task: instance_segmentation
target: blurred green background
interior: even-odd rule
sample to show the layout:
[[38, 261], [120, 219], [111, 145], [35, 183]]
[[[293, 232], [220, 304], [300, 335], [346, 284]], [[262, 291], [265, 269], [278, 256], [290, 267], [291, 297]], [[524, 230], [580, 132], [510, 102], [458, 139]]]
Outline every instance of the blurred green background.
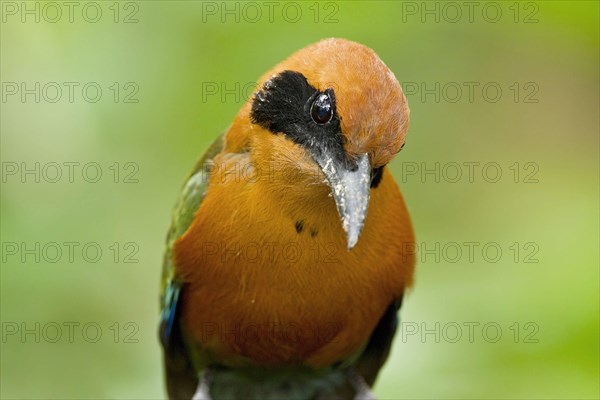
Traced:
[[[79, 398], [164, 399], [160, 351], [157, 339], [158, 292], [162, 253], [171, 210], [184, 178], [200, 154], [230, 122], [250, 92], [241, 89], [297, 49], [325, 37], [345, 37], [372, 47], [395, 73], [407, 92], [412, 115], [407, 145], [391, 165], [407, 201], [420, 245], [430, 250], [420, 253], [415, 288], [405, 300], [402, 330], [374, 391], [382, 398], [537, 398], [599, 398], [599, 232], [598, 221], [599, 83], [598, 2], [476, 2], [471, 15], [467, 3], [377, 1], [276, 3], [270, 18], [266, 4], [166, 1], [76, 3], [70, 22], [68, 7], [58, 2], [62, 16], [47, 2], [2, 2], [1, 51], [2, 262], [1, 271], [1, 397], [6, 399]], [[39, 103], [31, 92], [21, 99], [21, 84], [34, 91], [39, 81]], [[22, 167], [33, 169], [39, 163], [40, 183], [32, 173], [21, 178]], [[86, 182], [81, 171], [86, 164], [85, 178], [92, 181], [98, 166], [103, 174], [96, 183]], [[78, 242], [71, 261], [65, 242]], [[62, 177], [53, 184], [55, 163], [62, 167]], [[420, 173], [439, 165], [440, 177]], [[65, 162], [76, 162], [72, 183]], [[90, 102], [98, 85], [103, 90], [98, 102]], [[66, 82], [76, 82], [71, 103]], [[471, 259], [465, 243], [476, 242]], [[463, 176], [454, 183], [457, 164]], [[475, 165], [471, 181], [466, 165]], [[466, 85], [475, 85], [471, 99]], [[56, 86], [63, 88], [56, 103]], [[492, 183], [498, 169], [503, 176]]]

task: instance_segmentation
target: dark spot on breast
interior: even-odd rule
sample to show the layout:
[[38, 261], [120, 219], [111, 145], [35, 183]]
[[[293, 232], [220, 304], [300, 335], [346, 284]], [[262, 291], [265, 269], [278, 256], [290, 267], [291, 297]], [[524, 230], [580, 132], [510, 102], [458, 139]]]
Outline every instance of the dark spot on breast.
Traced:
[[304, 227], [304, 221], [302, 220], [295, 222], [295, 228], [297, 233], [301, 233]]
[[318, 230], [316, 228], [312, 227], [310, 229], [310, 233], [311, 237], [315, 238], [318, 234]]

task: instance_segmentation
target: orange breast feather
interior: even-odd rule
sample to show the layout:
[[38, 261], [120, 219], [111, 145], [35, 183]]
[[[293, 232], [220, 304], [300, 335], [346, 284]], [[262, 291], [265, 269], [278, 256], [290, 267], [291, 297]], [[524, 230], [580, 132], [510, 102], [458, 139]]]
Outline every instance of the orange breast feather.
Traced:
[[326, 366], [349, 357], [364, 345], [388, 305], [411, 284], [414, 262], [412, 229], [403, 198], [387, 169], [379, 186], [371, 191], [371, 199], [364, 230], [356, 247], [349, 252], [333, 199], [325, 185], [312, 190], [308, 200], [297, 185], [278, 189], [266, 174], [253, 181], [239, 174], [249, 161], [247, 156], [240, 155], [228, 158], [219, 157], [214, 161], [239, 172], [213, 174], [207, 194], [189, 230], [176, 242], [174, 250], [177, 275], [186, 283], [183, 299], [182, 317], [186, 334], [196, 346], [213, 361], [226, 365], [284, 366], [302, 364], [314, 367]]

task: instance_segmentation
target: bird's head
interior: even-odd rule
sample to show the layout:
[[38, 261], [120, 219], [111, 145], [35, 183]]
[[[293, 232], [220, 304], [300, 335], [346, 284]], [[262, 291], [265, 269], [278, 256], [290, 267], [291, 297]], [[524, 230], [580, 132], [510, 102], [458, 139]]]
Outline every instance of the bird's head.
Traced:
[[300, 50], [276, 66], [259, 80], [258, 89], [237, 116], [226, 138], [226, 146], [232, 150], [247, 150], [254, 154], [254, 161], [261, 169], [274, 165], [280, 168], [292, 168], [299, 172], [295, 185], [301, 185], [303, 191], [327, 189], [335, 201], [347, 239], [348, 249], [354, 247], [363, 228], [368, 208], [372, 180], [402, 147], [408, 129], [409, 113], [407, 102], [399, 83], [392, 72], [371, 49], [357, 43], [341, 39], [327, 39]]

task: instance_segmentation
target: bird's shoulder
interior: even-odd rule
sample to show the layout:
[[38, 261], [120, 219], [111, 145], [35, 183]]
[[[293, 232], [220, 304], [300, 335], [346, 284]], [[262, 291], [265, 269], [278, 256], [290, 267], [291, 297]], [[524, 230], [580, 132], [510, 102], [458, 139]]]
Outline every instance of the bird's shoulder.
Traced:
[[162, 311], [161, 322], [161, 330], [173, 322], [174, 310], [181, 286], [174, 275], [175, 269], [173, 258], [173, 246], [176, 240], [184, 234], [191, 224], [206, 194], [212, 162], [216, 155], [222, 152], [224, 147], [224, 132], [216, 139], [196, 163], [185, 183], [176, 202], [172, 215], [171, 224], [167, 234], [166, 245], [163, 262], [161, 289], [161, 307]]

